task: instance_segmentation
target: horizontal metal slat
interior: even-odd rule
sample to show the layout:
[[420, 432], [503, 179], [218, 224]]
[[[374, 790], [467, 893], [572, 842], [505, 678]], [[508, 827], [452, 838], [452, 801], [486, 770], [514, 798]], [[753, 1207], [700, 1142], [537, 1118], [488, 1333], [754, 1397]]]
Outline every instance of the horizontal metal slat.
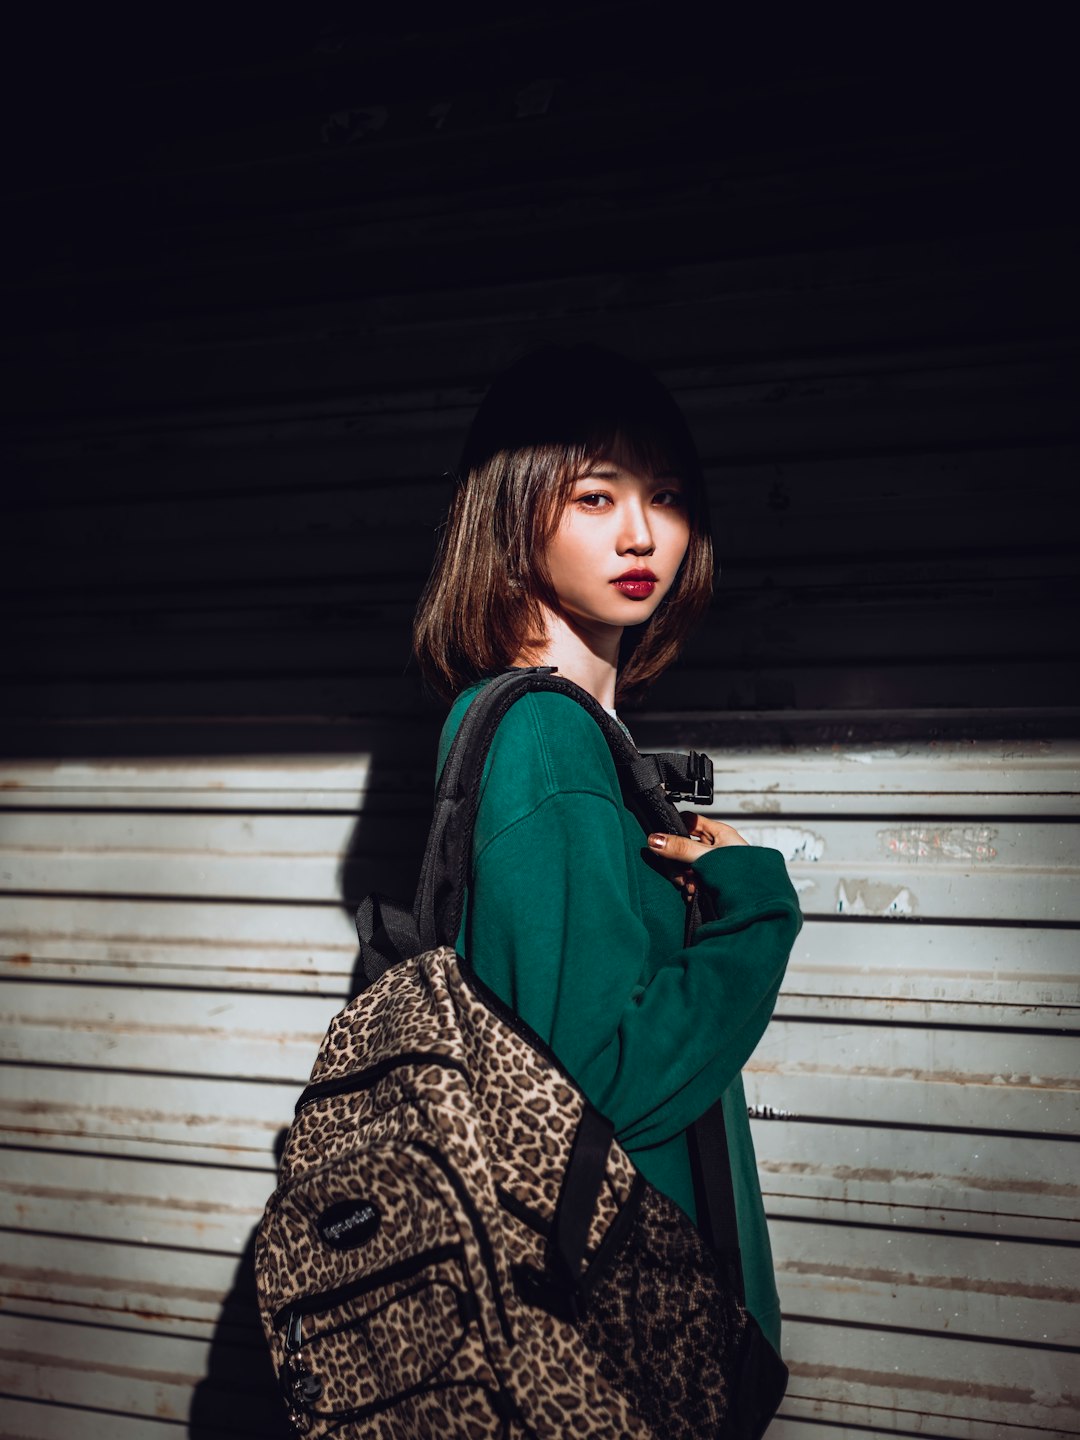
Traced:
[[[750, 843], [777, 848], [787, 861], [807, 913], [964, 918], [1080, 920], [1080, 851], [1076, 826], [1029, 821], [997, 824], [954, 816], [939, 824], [929, 819], [839, 820], [741, 822], [740, 831]], [[1, 855], [6, 886], [16, 890], [311, 900], [332, 903], [340, 899], [340, 860], [357, 828], [353, 816], [190, 814], [58, 814], [10, 811], [4, 818]], [[379, 847], [386, 853], [416, 845], [415, 829], [407, 819], [384, 818], [379, 821]]]
[[[24, 1400], [8, 1395], [4, 1401], [5, 1422], [9, 1435], [20, 1440], [69, 1440], [76, 1434], [80, 1440], [177, 1440], [180, 1433], [176, 1422], [156, 1419], [146, 1415], [124, 1415], [88, 1409], [77, 1404], [42, 1404]], [[208, 1432], [205, 1440], [212, 1440]]]
[[[353, 920], [344, 908], [217, 905], [54, 898], [44, 907], [36, 897], [8, 897], [2, 905], [6, 933], [0, 932], [0, 976], [10, 979], [156, 987], [195, 987], [207, 990], [295, 992], [327, 995], [344, 1003], [351, 993], [357, 950]], [[981, 1027], [1076, 1028], [1080, 1018], [1080, 983], [1074, 961], [1076, 942], [1074, 931], [1021, 927], [849, 924], [810, 917], [797, 940], [777, 1004], [777, 1014], [789, 1017], [967, 1025]]]
[[[997, 580], [992, 608], [987, 604], [987, 581], [911, 587], [885, 598], [869, 593], [823, 594], [775, 584], [767, 611], [728, 591], [719, 598], [713, 624], [703, 627], [686, 659], [695, 666], [726, 671], [753, 655], [758, 666], [770, 669], [791, 661], [835, 664], [881, 654], [934, 666], [961, 656], [965, 663], [992, 663], [1003, 654], [1024, 655], [1029, 663], [1050, 662], [1075, 653], [1065, 614], [1071, 605], [1080, 610], [1080, 579], [1051, 575], [1011, 586]], [[39, 626], [36, 633], [21, 633], [6, 649], [10, 683], [56, 682], [108, 676], [110, 681], [210, 675], [256, 677], [275, 672], [285, 683], [321, 671], [331, 676], [346, 666], [350, 656], [360, 652], [375, 671], [391, 669], [408, 652], [407, 623], [387, 624], [381, 614], [343, 614], [333, 623], [307, 615], [303, 597], [297, 594], [295, 611], [277, 620], [272, 616], [237, 633], [225, 624], [211, 631], [182, 624], [152, 627], [144, 615], [135, 635], [122, 625]], [[396, 558], [389, 549], [385, 553], [396, 570]]]
[[1020, 1344], [1075, 1345], [1075, 1307], [1080, 1297], [1080, 1253], [1072, 1247], [1042, 1247], [1013, 1240], [838, 1225], [773, 1218], [769, 1227], [783, 1312], [832, 1322], [867, 1325], [885, 1332], [896, 1329], [974, 1336]]
[[[832, 813], [880, 813], [883, 808], [913, 812], [1005, 813], [1018, 807], [1024, 815], [1073, 813], [1080, 797], [1080, 744], [1071, 739], [932, 741], [786, 746], [712, 747], [708, 740], [708, 718], [679, 719], [677, 745], [710, 753], [718, 805], [750, 814], [826, 808]], [[372, 753], [343, 756], [205, 757], [127, 761], [0, 761], [0, 792], [5, 807], [31, 806], [63, 809], [69, 806], [294, 811], [356, 810], [375, 791], [431, 804], [434, 755], [411, 755], [398, 733], [386, 731]], [[675, 723], [647, 717], [637, 723], [647, 737], [642, 747], [670, 748]]]
[[[776, 1016], [747, 1066], [748, 1102], [799, 1115], [883, 1123], [968, 1127], [1065, 1135], [1075, 1128], [1077, 1098], [1073, 1036], [1027, 1032], [893, 1028], [857, 1023], [805, 1022]], [[340, 1007], [335, 997], [153, 991], [158, 1001], [150, 1007], [138, 989], [24, 984], [5, 985], [2, 1043], [7, 1062], [34, 1062], [44, 1056], [62, 1056], [70, 1066], [212, 1076], [227, 1073], [299, 1084], [306, 1077], [330, 1020]]]
[[82, 947], [76, 957], [108, 961], [114, 944], [123, 958], [155, 960], [159, 951], [167, 953], [175, 946], [184, 947], [191, 956], [201, 952], [212, 965], [229, 953], [248, 952], [254, 957], [265, 957], [272, 968], [305, 963], [304, 955], [333, 955], [356, 950], [356, 934], [352, 916], [342, 905], [297, 901], [284, 906], [265, 902], [198, 900], [172, 903], [172, 897], [83, 896], [60, 893], [43, 897], [5, 894], [0, 901], [0, 935], [4, 954], [16, 951], [26, 942], [45, 958], [63, 959], [69, 945]]
[[[274, 1140], [291, 1121], [300, 1086], [294, 1079], [275, 1084], [234, 1078], [155, 1074], [152, 1082], [119, 1069], [90, 1070], [44, 1063], [38, 1055], [30, 1066], [7, 1064], [0, 1099], [0, 1131], [7, 1144], [148, 1158], [180, 1159], [193, 1163], [224, 1164], [274, 1172]], [[223, 1052], [214, 1058], [229, 1075], [232, 1071], [229, 1055]], [[314, 1054], [313, 1050], [303, 1076], [307, 1077]]]
[[272, 996], [189, 991], [152, 991], [150, 1003], [138, 988], [53, 986], [14, 981], [0, 990], [0, 1055], [7, 1062], [32, 1062], [45, 1056], [61, 1058], [70, 1066], [186, 1074], [223, 1074], [304, 1083], [329, 1023], [341, 1005], [335, 998], [311, 995]]
[[[219, 1346], [217, 1355], [204, 1338], [127, 1329], [121, 1338], [108, 1324], [64, 1324], [26, 1315], [0, 1316], [0, 1388], [9, 1395], [38, 1402], [37, 1426], [29, 1436], [103, 1434], [115, 1438], [182, 1434], [196, 1440], [214, 1440], [227, 1435], [289, 1436], [280, 1395], [261, 1335], [253, 1335], [246, 1347]], [[135, 1416], [145, 1428], [94, 1430], [95, 1410], [110, 1423]], [[210, 1378], [217, 1365], [223, 1373]], [[60, 1422], [70, 1429], [50, 1428]]]
[[859, 924], [810, 915], [796, 940], [778, 1003], [780, 1015], [962, 1024], [991, 1028], [999, 1024], [1074, 1028], [1080, 1015], [1080, 978], [1076, 967], [1077, 937], [1075, 930], [1041, 928], [1036, 925], [1008, 926], [921, 923], [916, 925], [883, 924], [873, 919]]
[[[3, 1237], [2, 1285], [7, 1309], [17, 1309], [22, 1298], [79, 1306], [88, 1318], [107, 1324], [112, 1313], [141, 1314], [147, 1326], [168, 1330], [173, 1319], [216, 1325], [237, 1273], [236, 1256], [201, 1249], [179, 1252], [160, 1247], [111, 1243], [89, 1236], [50, 1236], [24, 1232]], [[184, 1342], [197, 1343], [195, 1336], [187, 1336]]]
[[249, 1242], [276, 1181], [267, 1173], [222, 1165], [212, 1170], [203, 1166], [91, 1154], [73, 1155], [29, 1149], [4, 1149], [0, 1187], [0, 1228], [10, 1230], [23, 1228], [72, 1237], [91, 1235], [105, 1243], [120, 1242], [169, 1248], [200, 1249], [239, 1256]]
[[1075, 1035], [908, 1028], [813, 1021], [805, 1023], [777, 1017], [772, 1021], [744, 1071], [748, 1104], [791, 1116], [932, 1128], [944, 1127], [1064, 1135], [1075, 1134], [1079, 1085], [1075, 1071]]
[[854, 1123], [806, 1125], [780, 1114], [753, 1119], [751, 1124], [761, 1186], [769, 1216], [886, 1227], [895, 1225], [927, 1230], [1073, 1242], [1080, 1240], [1080, 1177], [1070, 1145], [1064, 1147], [1056, 1137], [1038, 1138], [914, 1127], [910, 1129]]
[[[982, 724], [988, 712], [1005, 710], [1002, 729], [1009, 729], [1011, 710], [1026, 720], [1032, 711], [1062, 726], [1074, 719], [1080, 700], [1075, 660], [1070, 651], [1061, 656], [967, 661], [961, 655], [930, 665], [916, 658], [890, 663], [878, 657], [853, 656], [842, 663], [776, 663], [761, 668], [746, 658], [724, 675], [707, 665], [693, 666], [690, 653], [682, 667], [661, 679], [657, 693], [667, 710], [861, 712], [872, 721], [883, 711], [977, 711]], [[344, 646], [339, 664], [307, 675], [235, 677], [228, 675], [112, 679], [106, 689], [88, 679], [9, 683], [4, 697], [12, 721], [127, 723], [151, 718], [155, 724], [243, 718], [261, 728], [272, 720], [333, 722], [343, 716], [354, 719], [414, 721], [421, 696], [416, 676], [405, 674], [410, 646], [404, 630], [393, 666], [374, 677], [360, 678]]]
[[[836, 1407], [823, 1403], [814, 1412], [821, 1415], [841, 1409], [850, 1424], [841, 1420], [792, 1418], [784, 1404], [768, 1429], [768, 1440], [874, 1440], [878, 1437], [916, 1434], [932, 1440], [1047, 1440], [1048, 1433], [1056, 1440], [1066, 1440], [1066, 1432], [1049, 1432], [1041, 1425], [998, 1424], [980, 1419], [973, 1422], [962, 1417], [934, 1415], [928, 1418], [920, 1411], [886, 1412], [876, 1408], [840, 1405]], [[920, 1427], [914, 1431], [903, 1429], [908, 1423]]]
[[785, 1320], [783, 1348], [792, 1374], [782, 1412], [792, 1419], [825, 1419], [884, 1431], [948, 1436], [952, 1440], [982, 1440], [1013, 1435], [1013, 1427], [1033, 1427], [1058, 1438], [1080, 1433], [1080, 1410], [1067, 1382], [1076, 1357], [1024, 1346], [999, 1346], [974, 1340], [949, 1338], [940, 1331], [926, 1335], [817, 1324], [801, 1318]]

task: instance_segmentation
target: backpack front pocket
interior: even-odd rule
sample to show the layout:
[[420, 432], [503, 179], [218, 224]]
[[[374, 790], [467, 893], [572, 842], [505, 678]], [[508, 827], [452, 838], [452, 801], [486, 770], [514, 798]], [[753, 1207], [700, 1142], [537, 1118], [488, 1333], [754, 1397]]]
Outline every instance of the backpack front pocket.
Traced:
[[[381, 1143], [369, 1144], [314, 1171], [277, 1193], [260, 1239], [272, 1319], [269, 1338], [290, 1418], [302, 1432], [358, 1440], [362, 1436], [469, 1436], [496, 1432], [507, 1411], [498, 1356], [512, 1340], [496, 1258], [483, 1213], [455, 1168], [434, 1143], [416, 1138], [421, 1125], [413, 1121], [407, 1142], [397, 1138], [399, 1115], [383, 1117]], [[305, 1257], [298, 1274], [294, 1268], [297, 1255]]]
[[423, 1411], [431, 1400], [448, 1414], [477, 1405], [491, 1418], [490, 1393], [500, 1389], [476, 1325], [477, 1303], [470, 1287], [461, 1246], [446, 1246], [334, 1291], [299, 1299], [274, 1318], [284, 1337], [282, 1387], [293, 1421], [302, 1429], [332, 1428], [335, 1434], [348, 1435], [351, 1428], [388, 1411], [399, 1409], [406, 1434], [415, 1432], [408, 1416]]

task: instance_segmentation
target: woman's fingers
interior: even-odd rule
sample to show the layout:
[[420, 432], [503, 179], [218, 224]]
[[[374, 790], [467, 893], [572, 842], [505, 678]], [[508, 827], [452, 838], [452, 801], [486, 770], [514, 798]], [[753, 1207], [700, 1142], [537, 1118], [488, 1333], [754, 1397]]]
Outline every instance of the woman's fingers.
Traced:
[[649, 848], [655, 853], [675, 862], [689, 863], [708, 853], [711, 847], [703, 842], [683, 837], [658, 833], [648, 835]]
[[731, 825], [693, 812], [681, 812], [681, 816], [692, 837], [699, 839], [710, 845], [745, 844], [749, 843]]
[[656, 833], [649, 835], [648, 840], [650, 849], [667, 859], [684, 863], [690, 863], [708, 853], [711, 848], [723, 846], [749, 843], [731, 826], [696, 815], [687, 815], [685, 819], [691, 828], [691, 837], [685, 837]]

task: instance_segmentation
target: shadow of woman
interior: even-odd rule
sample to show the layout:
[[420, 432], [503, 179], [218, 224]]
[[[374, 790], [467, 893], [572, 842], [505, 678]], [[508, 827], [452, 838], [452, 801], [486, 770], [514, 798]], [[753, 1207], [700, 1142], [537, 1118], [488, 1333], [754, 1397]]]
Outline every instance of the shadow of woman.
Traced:
[[[442, 715], [421, 700], [408, 721], [365, 736], [362, 747], [370, 755], [363, 801], [339, 868], [338, 885], [342, 905], [351, 923], [361, 897], [372, 890], [411, 904], [431, 816], [436, 746]], [[240, 1258], [213, 1335], [206, 1371], [194, 1390], [189, 1413], [189, 1440], [225, 1440], [238, 1436], [288, 1440], [296, 1434], [286, 1418], [278, 1382], [262, 1332], [256, 1297], [254, 1271], [255, 1233], [254, 1229]], [[360, 971], [356, 964], [343, 1002], [360, 989]], [[283, 1129], [276, 1139], [275, 1158], [279, 1165], [287, 1131]]]
[[[254, 1270], [255, 1234], [253, 1230], [237, 1266], [232, 1287], [226, 1297], [216, 1325], [205, 1374], [193, 1391], [188, 1432], [192, 1440], [225, 1440], [237, 1436], [259, 1437], [263, 1440], [295, 1440], [296, 1432], [287, 1420], [278, 1385], [260, 1323], [255, 1291]], [[286, 1133], [282, 1131], [276, 1149], [279, 1154]]]

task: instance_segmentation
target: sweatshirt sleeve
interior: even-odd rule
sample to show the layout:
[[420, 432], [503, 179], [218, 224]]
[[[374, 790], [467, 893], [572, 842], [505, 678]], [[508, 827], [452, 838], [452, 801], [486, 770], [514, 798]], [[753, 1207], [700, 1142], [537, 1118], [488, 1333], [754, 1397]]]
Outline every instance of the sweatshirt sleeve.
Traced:
[[483, 915], [483, 925], [470, 926], [470, 960], [477, 971], [550, 1045], [595, 1105], [612, 1119], [621, 1142], [641, 1148], [665, 1142], [687, 1127], [719, 1097], [745, 1063], [766, 1028], [802, 916], [781, 853], [771, 848], [733, 845], [709, 852], [695, 867], [717, 900], [718, 918], [700, 927], [690, 947], [676, 949], [659, 964], [650, 953], [650, 936], [635, 904], [640, 859], [627, 851], [620, 808], [603, 792], [559, 790], [491, 836], [474, 856], [470, 913]]

